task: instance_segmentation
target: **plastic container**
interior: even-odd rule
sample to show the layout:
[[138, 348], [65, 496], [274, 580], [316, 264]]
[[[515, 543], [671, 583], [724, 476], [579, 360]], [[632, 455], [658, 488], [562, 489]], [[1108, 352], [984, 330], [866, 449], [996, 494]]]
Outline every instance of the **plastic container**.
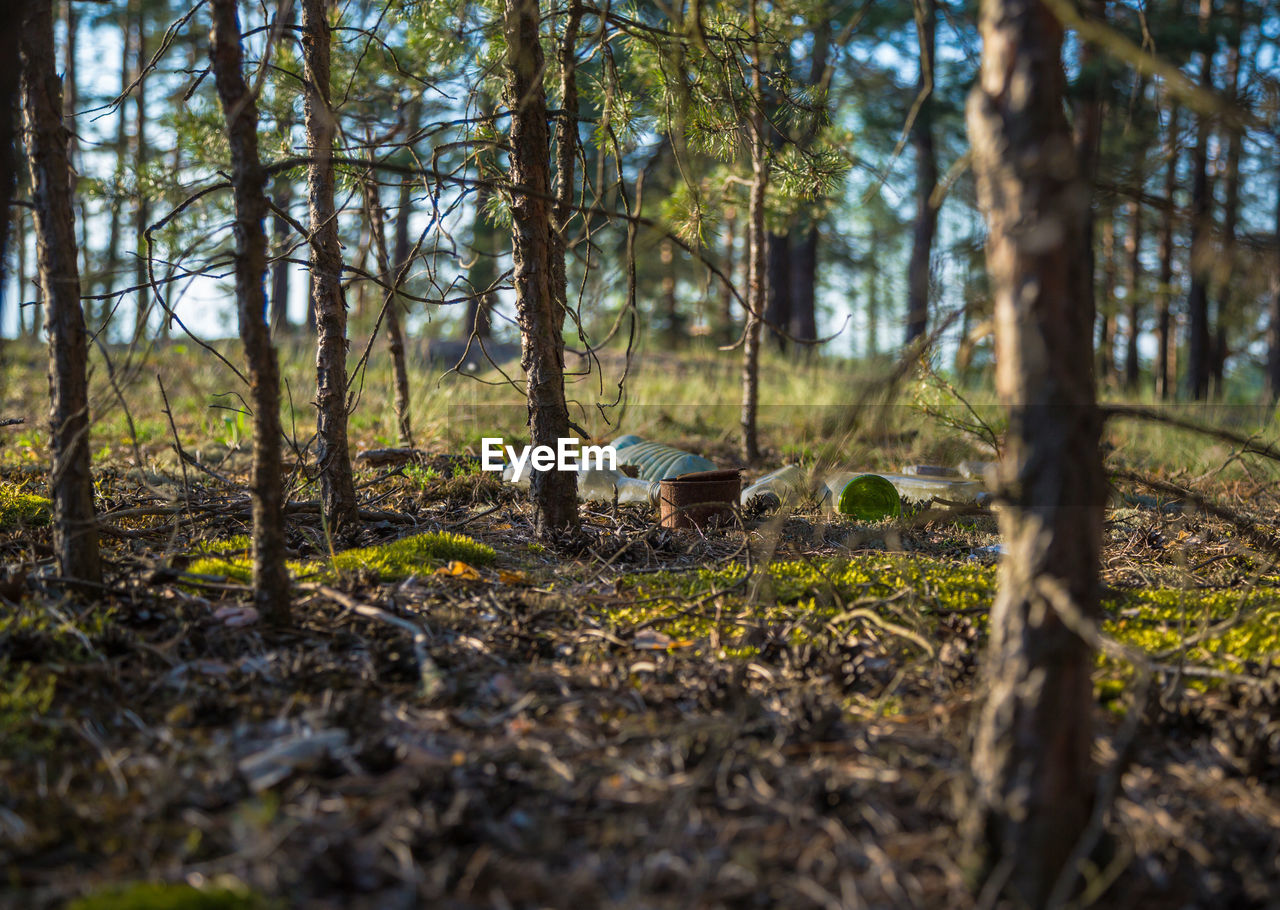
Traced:
[[701, 456], [660, 443], [647, 441], [629, 433], [614, 440], [613, 445], [617, 452], [619, 464], [636, 465], [639, 469], [639, 478], [643, 480], [659, 481], [676, 477], [683, 474], [716, 469], [714, 462]]
[[808, 483], [807, 473], [797, 465], [787, 465], [761, 477], [741, 493], [740, 502], [745, 506], [758, 500], [765, 508], [775, 508], [802, 495], [807, 491]]
[[845, 516], [864, 521], [875, 521], [899, 516], [901, 512], [901, 499], [895, 485], [881, 475], [840, 472], [826, 477], [820, 491], [824, 507]]
[[[657, 506], [659, 499], [659, 483], [628, 477], [621, 470], [593, 469], [578, 470], [577, 496], [580, 501], [611, 502], [616, 498], [619, 503], [637, 502]], [[522, 489], [528, 489], [533, 471], [527, 467], [519, 481], [513, 481], [514, 466], [508, 463], [503, 472], [503, 480]]]

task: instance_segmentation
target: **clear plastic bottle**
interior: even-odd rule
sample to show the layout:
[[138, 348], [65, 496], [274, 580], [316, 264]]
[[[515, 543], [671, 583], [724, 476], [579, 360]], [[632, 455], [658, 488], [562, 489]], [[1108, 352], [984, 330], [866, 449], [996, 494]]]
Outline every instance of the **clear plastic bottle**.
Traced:
[[[580, 501], [611, 502], [616, 498], [621, 503], [638, 502], [656, 506], [659, 498], [659, 483], [628, 477], [620, 471], [603, 468], [580, 469], [578, 471], [577, 496]], [[527, 465], [518, 481], [513, 480], [514, 466], [508, 462], [503, 472], [503, 480], [522, 489], [529, 488], [532, 471]]]
[[796, 465], [787, 465], [760, 478], [741, 492], [740, 503], [745, 506], [754, 501], [759, 501], [767, 508], [775, 508], [804, 494], [808, 487], [808, 473]]

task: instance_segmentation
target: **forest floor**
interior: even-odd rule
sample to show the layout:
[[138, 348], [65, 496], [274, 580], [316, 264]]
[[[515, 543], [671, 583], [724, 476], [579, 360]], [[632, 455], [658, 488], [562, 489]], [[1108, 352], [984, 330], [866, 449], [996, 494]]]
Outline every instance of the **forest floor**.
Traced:
[[[298, 592], [289, 626], [270, 628], [246, 605], [247, 447], [242, 419], [210, 408], [234, 382], [195, 373], [172, 351], [96, 377], [95, 472], [109, 570], [104, 586], [74, 600], [52, 584], [43, 472], [43, 384], [37, 350], [28, 362], [11, 354], [2, 417], [26, 417], [0, 444], [0, 902], [4, 907], [259, 907], [408, 908], [971, 907], [985, 904], [970, 892], [959, 827], [967, 785], [965, 759], [1000, 539], [986, 510], [911, 509], [902, 519], [870, 525], [845, 522], [810, 505], [704, 532], [663, 530], [645, 506], [583, 505], [587, 538], [570, 554], [534, 544], [529, 506], [465, 455], [502, 413], [512, 442], [524, 417], [512, 394], [478, 397], [472, 382], [414, 379], [422, 459], [357, 458], [367, 520], [356, 550], [336, 552], [323, 535], [304, 461], [294, 464], [289, 543]], [[1109, 427], [1108, 467], [1209, 496], [1218, 513], [1136, 481], [1116, 482], [1107, 515], [1102, 585], [1109, 652], [1098, 660], [1096, 757], [1107, 796], [1086, 902], [1105, 907], [1280, 907], [1280, 501], [1276, 463], [1232, 445], [1156, 425]], [[765, 468], [829, 457], [832, 438], [848, 465], [875, 469], [988, 456], [989, 406], [968, 407], [943, 385], [866, 403], [856, 435], [830, 421], [858, 378], [836, 368], [778, 368], [765, 381]], [[638, 374], [620, 429], [656, 436], [734, 465], [732, 426], [708, 400], [732, 414], [732, 378], [693, 364], [697, 392], [672, 361]], [[393, 422], [372, 373], [352, 433], [359, 450], [385, 448]], [[1255, 409], [1217, 415], [1244, 434], [1258, 429]], [[286, 365], [295, 400], [306, 386], [305, 357]], [[151, 380], [165, 381], [173, 425]]]

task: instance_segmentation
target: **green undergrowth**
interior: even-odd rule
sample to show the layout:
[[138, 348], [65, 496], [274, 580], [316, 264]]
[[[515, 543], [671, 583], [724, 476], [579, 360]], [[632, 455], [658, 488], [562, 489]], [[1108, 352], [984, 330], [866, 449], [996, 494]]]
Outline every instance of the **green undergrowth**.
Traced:
[[201, 890], [188, 885], [156, 883], [137, 883], [129, 886], [111, 888], [77, 899], [68, 905], [67, 910], [271, 910], [279, 905], [245, 889], [218, 888]]
[[[720, 617], [745, 615], [773, 626], [790, 624], [789, 639], [797, 645], [832, 624], [852, 620], [870, 621], [867, 611], [883, 622], [911, 631], [933, 643], [939, 620], [950, 613], [964, 615], [984, 631], [997, 584], [996, 567], [921, 557], [880, 555], [841, 559], [776, 562], [751, 578], [741, 563], [713, 570], [629, 576], [624, 583], [632, 601], [607, 608], [607, 618], [620, 630], [648, 623], [679, 639], [704, 640], [717, 630], [723, 641], [728, 630]], [[1103, 633], [1149, 655], [1166, 655], [1194, 637], [1204, 637], [1179, 653], [1181, 661], [1235, 674], [1256, 666], [1280, 661], [1280, 589], [1256, 586], [1247, 590], [1135, 589], [1113, 592], [1103, 601]], [[1117, 666], [1112, 659], [1099, 657], [1101, 692], [1113, 689]], [[754, 657], [759, 649], [749, 645], [723, 648], [728, 656]]]
[[[497, 557], [493, 548], [464, 535], [447, 532], [427, 532], [372, 546], [341, 551], [328, 558], [288, 562], [289, 573], [297, 580], [328, 582], [345, 575], [373, 572], [384, 582], [403, 580], [411, 575], [428, 573], [454, 560], [477, 566], [491, 565]], [[196, 551], [207, 554], [192, 560], [186, 571], [191, 574], [223, 578], [248, 585], [252, 579], [252, 563], [248, 537], [242, 537], [202, 544]]]
[[25, 525], [47, 525], [50, 520], [51, 501], [46, 497], [28, 492], [21, 486], [6, 482], [0, 482], [0, 531], [8, 530]]

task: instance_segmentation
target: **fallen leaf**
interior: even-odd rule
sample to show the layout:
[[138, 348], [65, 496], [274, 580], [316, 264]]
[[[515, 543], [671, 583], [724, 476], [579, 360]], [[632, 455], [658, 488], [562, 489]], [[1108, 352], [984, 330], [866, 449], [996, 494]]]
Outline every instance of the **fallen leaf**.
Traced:
[[465, 562], [453, 560], [445, 567], [437, 569], [434, 574], [439, 576], [462, 579], [463, 580], [481, 580], [481, 575], [477, 570]]
[[528, 577], [524, 572], [517, 570], [505, 570], [499, 570], [498, 576], [500, 583], [507, 585], [526, 585], [530, 583]]

